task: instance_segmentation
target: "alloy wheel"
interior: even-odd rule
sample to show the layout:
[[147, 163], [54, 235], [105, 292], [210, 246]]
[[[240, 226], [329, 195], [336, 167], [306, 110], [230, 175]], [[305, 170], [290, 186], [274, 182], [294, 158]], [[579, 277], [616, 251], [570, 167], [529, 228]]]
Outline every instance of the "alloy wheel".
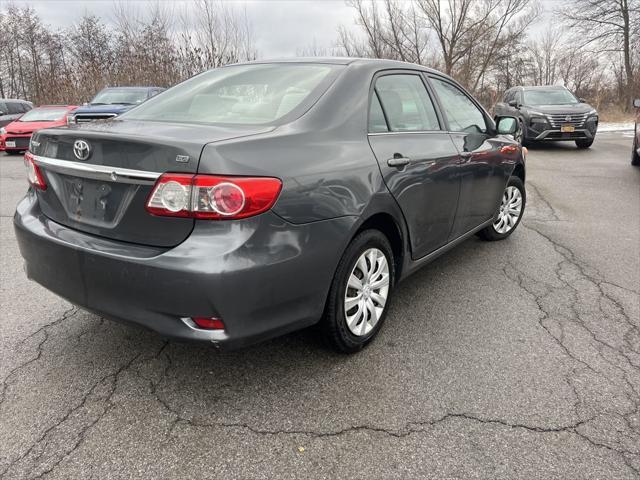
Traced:
[[493, 226], [496, 231], [501, 234], [507, 233], [515, 227], [521, 215], [523, 202], [522, 201], [522, 195], [519, 189], [514, 186], [508, 186], [503, 195], [497, 219], [494, 223]]
[[365, 336], [375, 327], [382, 315], [388, 298], [390, 281], [389, 264], [387, 258], [383, 252], [376, 248], [369, 248], [360, 256], [354, 266], [348, 279], [344, 300], [344, 309], [347, 325], [351, 333], [357, 336]]

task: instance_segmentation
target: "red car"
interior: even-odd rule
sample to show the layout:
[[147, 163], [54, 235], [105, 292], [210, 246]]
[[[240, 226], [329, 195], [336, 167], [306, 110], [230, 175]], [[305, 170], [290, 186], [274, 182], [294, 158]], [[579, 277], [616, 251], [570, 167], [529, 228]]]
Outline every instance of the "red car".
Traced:
[[0, 128], [0, 151], [4, 151], [16, 153], [28, 149], [30, 140], [32, 133], [38, 130], [46, 128], [62, 126], [67, 124], [67, 116], [77, 108], [77, 106], [40, 106], [29, 111], [16, 120], [4, 127]]

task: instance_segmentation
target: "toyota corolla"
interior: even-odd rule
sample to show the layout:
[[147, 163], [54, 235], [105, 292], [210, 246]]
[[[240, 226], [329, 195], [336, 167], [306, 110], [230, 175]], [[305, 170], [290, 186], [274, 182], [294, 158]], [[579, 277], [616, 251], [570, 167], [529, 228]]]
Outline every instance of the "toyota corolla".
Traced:
[[356, 352], [372, 340], [383, 324], [394, 288], [413, 271], [476, 233], [485, 240], [502, 240], [513, 234], [526, 208], [524, 151], [511, 137], [517, 125], [513, 117], [493, 118], [454, 80], [436, 71], [416, 65], [386, 60], [338, 59], [298, 60], [241, 64], [207, 71], [166, 91], [113, 120], [41, 131], [34, 135], [25, 159], [30, 188], [15, 212], [14, 225], [28, 276], [72, 303], [107, 318], [140, 324], [169, 337], [208, 342], [220, 347], [238, 347], [319, 323], [329, 342], [340, 351]]

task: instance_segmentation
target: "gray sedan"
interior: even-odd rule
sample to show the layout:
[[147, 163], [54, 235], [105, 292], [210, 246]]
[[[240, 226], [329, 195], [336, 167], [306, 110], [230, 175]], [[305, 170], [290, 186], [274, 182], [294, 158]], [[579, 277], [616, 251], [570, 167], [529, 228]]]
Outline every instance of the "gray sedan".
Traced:
[[474, 98], [449, 77], [421, 66], [392, 61], [332, 58], [239, 64], [205, 72], [166, 91], [113, 120], [46, 130], [34, 135], [25, 162], [31, 187], [17, 207], [14, 225], [28, 276], [71, 302], [104, 317], [140, 324], [173, 338], [209, 342], [220, 347], [237, 347], [319, 323], [328, 341], [341, 352], [356, 352], [371, 341], [381, 328], [393, 292], [403, 278], [475, 233], [488, 240], [501, 240], [512, 234], [522, 217], [526, 201], [524, 151], [512, 138], [517, 120], [508, 116], [493, 120]]

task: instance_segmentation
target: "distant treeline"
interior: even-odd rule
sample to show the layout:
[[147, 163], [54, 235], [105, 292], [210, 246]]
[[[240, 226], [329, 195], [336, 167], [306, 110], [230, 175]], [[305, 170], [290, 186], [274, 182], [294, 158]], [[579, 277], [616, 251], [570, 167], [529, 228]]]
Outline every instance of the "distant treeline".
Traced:
[[[598, 108], [606, 110], [630, 110], [632, 96], [640, 96], [640, 0], [565, 0], [558, 11], [543, 13], [537, 0], [348, 0], [356, 15], [356, 22], [339, 27], [334, 45], [327, 46], [308, 44], [297, 50], [299, 55], [339, 55], [398, 59], [430, 66], [452, 75], [491, 108], [505, 90], [514, 85], [563, 84]], [[107, 85], [155, 85], [167, 87], [207, 69], [257, 57], [250, 21], [237, 3], [214, 0], [194, 0], [177, 6], [169, 2], [115, 3], [109, 24], [88, 12], [72, 28], [56, 29], [44, 23], [34, 8], [10, 3], [0, 13], [0, 96], [24, 98], [37, 103], [77, 103], [89, 100], [95, 92]], [[553, 24], [541, 29], [540, 22], [553, 18]]]

